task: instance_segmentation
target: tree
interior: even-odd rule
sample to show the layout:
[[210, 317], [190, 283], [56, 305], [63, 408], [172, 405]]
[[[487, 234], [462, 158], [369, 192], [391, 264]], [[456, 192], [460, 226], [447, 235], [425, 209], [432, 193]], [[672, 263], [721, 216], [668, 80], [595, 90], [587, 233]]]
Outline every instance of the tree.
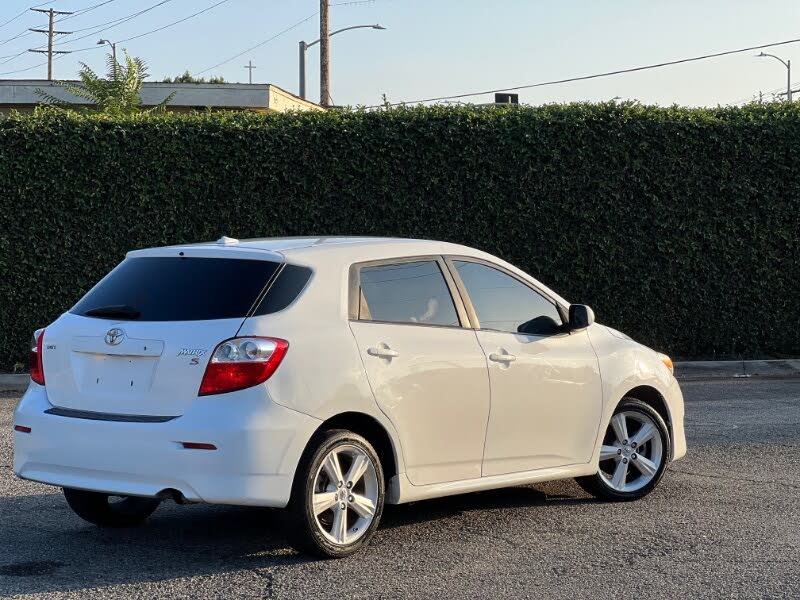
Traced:
[[[115, 115], [126, 115], [142, 111], [149, 112], [164, 109], [174, 96], [174, 92], [157, 105], [148, 109], [143, 109], [140, 94], [143, 83], [148, 76], [146, 63], [141, 58], [129, 56], [124, 50], [124, 64], [122, 64], [110, 53], [107, 58], [107, 73], [105, 78], [101, 77], [86, 64], [82, 62], [79, 74], [80, 83], [58, 81], [54, 84], [64, 88], [74, 96], [87, 100], [94, 106], [90, 108], [103, 113]], [[75, 105], [38, 88], [37, 93], [46, 103], [67, 109], [74, 109]]]
[[175, 78], [165, 77], [162, 81], [162, 83], [196, 83], [200, 84], [204, 83], [217, 84], [223, 84], [227, 83], [222, 76], [212, 76], [208, 78], [193, 76], [187, 69], [183, 74], [173, 77]]

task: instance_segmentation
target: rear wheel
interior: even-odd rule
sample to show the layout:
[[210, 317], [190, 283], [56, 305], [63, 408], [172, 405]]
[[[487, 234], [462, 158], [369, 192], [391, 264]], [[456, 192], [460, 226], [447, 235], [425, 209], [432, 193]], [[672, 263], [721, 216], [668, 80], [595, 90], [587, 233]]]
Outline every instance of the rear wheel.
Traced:
[[306, 452], [298, 469], [288, 510], [290, 515], [289, 533], [294, 545], [302, 551], [328, 558], [338, 558], [350, 555], [367, 545], [379, 523], [383, 508], [385, 488], [381, 465], [375, 450], [364, 437], [346, 430], [331, 430], [323, 433]]
[[136, 525], [142, 522], [154, 512], [160, 503], [159, 499], [124, 496], [118, 496], [69, 488], [64, 488], [63, 492], [66, 500], [71, 509], [80, 517], [89, 522], [102, 527], [127, 527]]
[[623, 398], [612, 417], [604, 437], [600, 455], [598, 472], [592, 476], [578, 478], [577, 482], [588, 492], [597, 497], [608, 500], [635, 500], [643, 497], [652, 491], [661, 479], [670, 455], [670, 440], [667, 427], [660, 415], [651, 406], [632, 398]]

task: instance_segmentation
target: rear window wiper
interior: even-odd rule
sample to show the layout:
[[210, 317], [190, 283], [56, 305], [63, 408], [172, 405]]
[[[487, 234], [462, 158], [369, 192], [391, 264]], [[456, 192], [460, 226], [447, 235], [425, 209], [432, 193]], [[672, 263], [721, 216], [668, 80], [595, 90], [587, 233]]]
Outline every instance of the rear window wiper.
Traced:
[[112, 305], [108, 306], [103, 306], [90, 309], [85, 312], [83, 315], [93, 317], [102, 317], [128, 319], [133, 320], [138, 318], [142, 314], [138, 310], [131, 306], [125, 305]]

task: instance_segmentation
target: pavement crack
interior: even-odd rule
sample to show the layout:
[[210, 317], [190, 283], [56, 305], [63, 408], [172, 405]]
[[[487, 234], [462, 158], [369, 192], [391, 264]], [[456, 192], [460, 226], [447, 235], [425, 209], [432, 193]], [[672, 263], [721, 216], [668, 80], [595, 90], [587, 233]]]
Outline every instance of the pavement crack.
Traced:
[[722, 479], [739, 482], [746, 482], [760, 484], [770, 484], [789, 487], [795, 489], [800, 489], [800, 484], [788, 481], [778, 480], [761, 480], [742, 477], [738, 477], [716, 474], [701, 473], [672, 468], [668, 469], [672, 472], [693, 476], [717, 479]]
[[252, 573], [266, 581], [266, 590], [265, 590], [267, 598], [274, 598], [274, 576], [272, 572], [268, 570], [263, 570], [255, 568], [256, 569], [250, 569]]

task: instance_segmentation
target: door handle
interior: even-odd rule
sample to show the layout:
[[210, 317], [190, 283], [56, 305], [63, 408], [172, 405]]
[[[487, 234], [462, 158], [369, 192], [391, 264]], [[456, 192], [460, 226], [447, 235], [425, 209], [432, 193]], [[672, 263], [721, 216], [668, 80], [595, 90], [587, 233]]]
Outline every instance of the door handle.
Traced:
[[489, 359], [495, 362], [508, 364], [516, 360], [516, 356], [505, 352], [501, 353], [493, 353], [489, 355]]
[[377, 347], [370, 347], [367, 349], [367, 353], [372, 356], [383, 358], [392, 358], [400, 356], [398, 351], [390, 349], [387, 344], [382, 344]]

